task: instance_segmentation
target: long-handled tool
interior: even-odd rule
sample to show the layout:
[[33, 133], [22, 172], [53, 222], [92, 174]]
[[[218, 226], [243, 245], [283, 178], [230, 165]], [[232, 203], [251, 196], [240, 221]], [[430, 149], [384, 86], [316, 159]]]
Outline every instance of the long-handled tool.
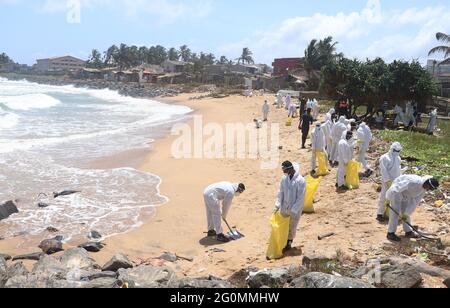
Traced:
[[389, 205], [387, 205], [391, 211], [397, 215], [400, 218], [402, 222], [409, 226], [412, 230], [422, 238], [427, 240], [434, 241], [438, 241], [440, 240], [436, 238], [432, 238], [426, 235], [413, 226], [407, 221], [395, 210]]
[[230, 231], [230, 233], [228, 235], [230, 239], [234, 240], [238, 240], [245, 237], [245, 235], [244, 235], [235, 229], [232, 229], [225, 218], [223, 216], [222, 218], [223, 220], [226, 224]]

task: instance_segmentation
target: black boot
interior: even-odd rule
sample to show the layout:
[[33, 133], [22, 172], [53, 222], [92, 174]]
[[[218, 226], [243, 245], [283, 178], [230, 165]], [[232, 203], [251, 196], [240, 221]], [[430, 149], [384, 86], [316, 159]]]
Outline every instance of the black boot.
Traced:
[[386, 220], [384, 216], [385, 215], [377, 215], [377, 218], [376, 218], [379, 223], [384, 223]]
[[213, 237], [217, 235], [217, 234], [215, 230], [210, 230], [209, 232], [208, 230], [207, 236], [209, 237]]
[[218, 242], [227, 243], [231, 241], [230, 238], [229, 238], [222, 233], [222, 234], [217, 235], [216, 239]]
[[394, 233], [388, 233], [387, 238], [389, 240], [395, 242], [401, 242], [401, 238], [400, 238]]
[[291, 249], [292, 251], [292, 248], [293, 240], [288, 240], [286, 247], [283, 249], [283, 253], [286, 253], [290, 251]]

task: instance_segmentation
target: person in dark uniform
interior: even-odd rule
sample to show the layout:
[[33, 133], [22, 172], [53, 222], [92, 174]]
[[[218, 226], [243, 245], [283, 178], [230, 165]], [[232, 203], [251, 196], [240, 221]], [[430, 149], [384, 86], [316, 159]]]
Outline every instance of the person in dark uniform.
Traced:
[[306, 148], [305, 144], [309, 134], [311, 124], [312, 125], [314, 121], [314, 120], [311, 114], [312, 110], [311, 108], [308, 108], [306, 113], [303, 114], [300, 119], [299, 128], [302, 132], [302, 149], [304, 149]]
[[300, 117], [305, 113], [306, 109], [307, 102], [306, 98], [302, 98], [301, 100], [300, 98]]

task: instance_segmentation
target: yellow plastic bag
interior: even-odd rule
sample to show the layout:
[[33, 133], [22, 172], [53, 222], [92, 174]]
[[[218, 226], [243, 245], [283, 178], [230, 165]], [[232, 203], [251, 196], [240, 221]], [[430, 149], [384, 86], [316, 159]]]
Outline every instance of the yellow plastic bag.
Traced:
[[320, 151], [316, 151], [316, 156], [318, 160], [318, 169], [316, 174], [319, 176], [325, 176], [329, 174], [328, 166], [327, 161], [327, 157], [325, 153]]
[[313, 204], [314, 202], [314, 196], [322, 180], [322, 178], [320, 177], [316, 179], [309, 175], [306, 179], [306, 193], [305, 197], [303, 213], [305, 213], [310, 214], [315, 212]]
[[359, 172], [361, 168], [361, 163], [360, 163], [355, 160], [351, 160], [348, 164], [347, 166], [346, 179], [346, 186], [350, 189], [355, 189], [359, 188], [360, 183]]
[[293, 120], [293, 118], [291, 117], [289, 117], [286, 123], [286, 126], [292, 126]]
[[269, 245], [267, 253], [267, 258], [271, 260], [275, 259], [279, 259], [283, 257], [283, 250], [285, 247], [288, 240], [289, 231], [290, 217], [285, 218], [281, 215], [279, 211], [273, 214], [270, 221], [271, 226], [272, 230], [271, 236], [269, 241]]

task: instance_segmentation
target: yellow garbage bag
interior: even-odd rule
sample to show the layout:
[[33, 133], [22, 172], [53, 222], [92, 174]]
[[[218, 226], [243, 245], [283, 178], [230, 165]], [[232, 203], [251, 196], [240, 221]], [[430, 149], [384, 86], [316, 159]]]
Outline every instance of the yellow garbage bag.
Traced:
[[350, 189], [355, 189], [359, 188], [360, 182], [359, 176], [359, 172], [361, 168], [361, 163], [360, 163], [355, 160], [351, 160], [348, 164], [347, 166], [346, 179], [346, 186]]
[[292, 126], [293, 121], [293, 117], [289, 117], [286, 123], [286, 126]]
[[271, 260], [275, 259], [279, 259], [283, 257], [283, 250], [285, 247], [288, 240], [289, 231], [290, 217], [284, 218], [279, 211], [272, 215], [270, 222], [272, 230], [267, 253], [267, 258]]
[[303, 213], [305, 213], [310, 214], [315, 212], [313, 204], [314, 202], [314, 196], [322, 180], [322, 178], [320, 177], [316, 179], [309, 175], [306, 179], [306, 193], [305, 197]]
[[325, 176], [329, 174], [328, 166], [327, 161], [327, 157], [325, 153], [321, 151], [317, 151], [316, 154], [316, 156], [318, 160], [318, 169], [316, 174], [319, 176]]

